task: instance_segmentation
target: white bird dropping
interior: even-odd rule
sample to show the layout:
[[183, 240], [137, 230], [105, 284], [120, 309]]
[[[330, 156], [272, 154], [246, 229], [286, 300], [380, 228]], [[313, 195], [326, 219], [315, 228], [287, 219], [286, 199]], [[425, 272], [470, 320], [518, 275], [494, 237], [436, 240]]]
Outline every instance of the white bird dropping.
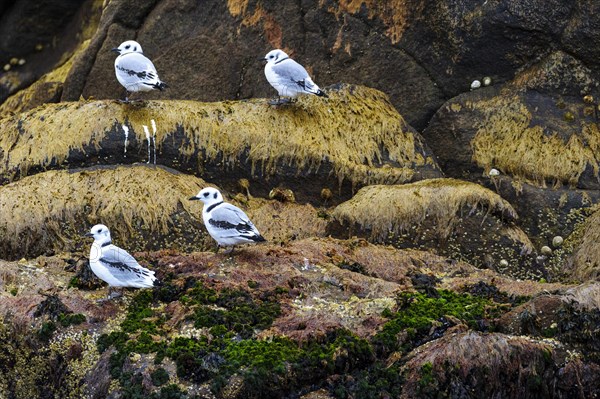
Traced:
[[126, 157], [128, 142], [129, 129], [124, 123], [122, 126], [124, 133], [124, 157]]
[[[290, 58], [286, 53], [279, 49], [269, 51], [263, 60], [267, 61], [264, 71], [266, 77], [271, 86], [277, 90], [279, 99], [274, 105], [278, 105], [283, 103], [280, 97], [296, 97], [300, 94], [313, 94], [319, 96], [328, 97], [312, 80], [303, 66]], [[288, 100], [283, 102], [290, 102]]]
[[153, 152], [153, 162], [156, 166], [156, 131], [157, 133], [156, 123], [154, 119], [151, 119], [151, 124], [153, 132], [152, 138]]
[[163, 90], [167, 87], [167, 84], [159, 79], [158, 74], [151, 60], [144, 56], [141, 45], [133, 40], [123, 42], [118, 48], [111, 49], [120, 55], [115, 60], [115, 73], [118, 81], [126, 89], [125, 102], [128, 102], [129, 93], [150, 91], [154, 89]]
[[201, 190], [197, 195], [190, 198], [190, 200], [199, 200], [204, 203], [202, 215], [204, 223], [208, 232], [217, 242], [218, 246], [227, 247], [245, 243], [262, 242], [266, 241], [260, 234], [258, 230], [243, 211], [237, 207], [229, 203], [225, 203], [221, 194], [216, 188], [209, 187]]
[[109, 229], [105, 225], [99, 224], [93, 227], [85, 236], [94, 238], [90, 253], [90, 267], [94, 274], [109, 285], [109, 299], [112, 298], [111, 291], [113, 287], [149, 288], [158, 284], [158, 280], [154, 275], [154, 271], [149, 270], [139, 265], [137, 261], [126, 251], [116, 246], [111, 243], [111, 237]]
[[147, 149], [148, 157], [147, 164], [149, 164], [151, 160], [151, 139], [148, 127], [146, 125], [142, 125], [144, 131], [146, 136], [147, 144]]

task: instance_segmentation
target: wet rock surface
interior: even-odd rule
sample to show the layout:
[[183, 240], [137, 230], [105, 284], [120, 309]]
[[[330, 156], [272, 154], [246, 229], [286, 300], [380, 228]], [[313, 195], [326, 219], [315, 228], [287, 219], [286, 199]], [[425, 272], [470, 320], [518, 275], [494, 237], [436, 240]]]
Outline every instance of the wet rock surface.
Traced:
[[[442, 175], [431, 153], [417, 132], [406, 124], [382, 92], [363, 87], [342, 85], [331, 91], [329, 98], [306, 97], [289, 106], [273, 107], [261, 98], [242, 102], [204, 103], [186, 101], [121, 104], [107, 101], [67, 103], [46, 106], [6, 119], [0, 130], [0, 162], [3, 166], [1, 174], [5, 182], [48, 168], [69, 168], [122, 163], [145, 162], [163, 164], [183, 172], [196, 174], [230, 189], [238, 189], [238, 179], [249, 179], [251, 193], [266, 196], [272, 188], [283, 185], [296, 191], [299, 201], [314, 200], [325, 189], [335, 192], [334, 201], [349, 197], [353, 189], [367, 184], [408, 182]], [[60, 139], [46, 131], [52, 125]]]
[[[0, 397], [14, 398], [381, 398], [464, 397], [537, 398], [595, 397], [600, 389], [598, 254], [599, 142], [598, 120], [600, 28], [598, 6], [588, 1], [330, 1], [283, 2], [246, 0], [210, 1], [139, 0], [14, 2], [0, 3], [0, 344]], [[107, 288], [87, 265], [90, 242], [80, 236], [99, 221], [110, 226], [114, 241], [155, 272], [163, 284], [148, 290], [124, 289], [122, 298], [107, 300]], [[201, 221], [202, 204], [187, 199], [205, 185], [220, 188], [226, 200], [245, 210], [268, 242], [217, 252]], [[303, 97], [282, 107], [269, 106], [268, 97], [274, 94], [257, 59], [273, 48], [281, 48], [304, 65], [329, 98]], [[163, 92], [137, 93], [129, 105], [118, 101], [124, 91], [114, 77], [114, 47], [128, 39], [138, 40], [169, 88]]]

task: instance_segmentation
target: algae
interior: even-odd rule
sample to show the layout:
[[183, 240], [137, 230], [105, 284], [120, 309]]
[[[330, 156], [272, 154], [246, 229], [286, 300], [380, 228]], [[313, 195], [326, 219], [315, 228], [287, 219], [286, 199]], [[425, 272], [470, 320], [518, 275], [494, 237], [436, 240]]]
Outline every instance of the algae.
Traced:
[[562, 131], [545, 131], [544, 127], [534, 122], [531, 112], [518, 95], [492, 98], [471, 103], [472, 108], [482, 113], [482, 118], [475, 136], [471, 142], [473, 158], [477, 165], [485, 170], [495, 168], [537, 186], [546, 187], [548, 182], [554, 186], [565, 184], [573, 187], [577, 185], [581, 176], [589, 165], [597, 176], [600, 171], [600, 160], [597, 155], [600, 151], [600, 133], [596, 123], [580, 122], [578, 131], [566, 138], [561, 137]]
[[352, 199], [336, 207], [332, 214], [333, 218], [342, 224], [352, 225], [357, 224], [370, 232], [372, 238], [378, 241], [384, 241], [392, 234], [403, 234], [428, 219], [436, 228], [436, 234], [443, 239], [451, 235], [460, 218], [460, 213], [464, 206], [473, 211], [480, 208], [487, 213], [499, 214], [509, 220], [517, 219], [517, 213], [510, 204], [492, 191], [473, 183], [452, 179], [431, 179], [409, 184], [384, 186], [376, 185], [361, 188]]
[[[330, 164], [339, 181], [348, 180], [354, 184], [401, 183], [413, 179], [415, 167], [425, 166], [436, 169], [435, 163], [425, 154], [421, 141], [397, 112], [383, 93], [366, 87], [342, 85], [336, 90], [331, 90], [328, 100], [305, 95], [291, 106], [275, 108], [269, 106], [261, 99], [233, 102], [204, 103], [189, 101], [151, 101], [138, 105], [104, 101], [82, 101], [75, 103], [48, 104], [13, 117], [3, 119], [0, 125], [0, 175], [10, 180], [29, 174], [29, 169], [64, 166], [72, 153], [79, 153], [78, 160], [90, 155], [98, 156], [110, 137], [125, 137], [121, 125], [128, 125], [131, 143], [144, 143], [147, 139], [143, 128], [155, 120], [158, 162], [174, 164], [186, 163], [194, 165], [197, 173], [202, 174], [206, 162], [212, 162], [229, 171], [241, 163], [249, 162], [252, 176], [262, 174], [268, 176], [276, 174], [279, 168], [293, 168], [299, 171], [316, 172], [323, 164]], [[177, 146], [177, 151], [169, 152], [169, 159], [161, 159], [161, 152], [168, 147]]]
[[206, 184], [200, 179], [158, 167], [137, 166], [129, 167], [118, 167], [75, 172], [61, 171], [49, 171], [0, 187], [0, 252], [4, 258], [17, 258], [23, 256], [34, 256], [52, 251], [81, 248], [90, 244], [82, 236], [93, 224], [102, 223], [110, 227], [112, 238], [121, 241], [129, 251], [156, 247], [160, 245], [184, 248], [196, 248], [202, 241], [201, 209], [186, 199]]

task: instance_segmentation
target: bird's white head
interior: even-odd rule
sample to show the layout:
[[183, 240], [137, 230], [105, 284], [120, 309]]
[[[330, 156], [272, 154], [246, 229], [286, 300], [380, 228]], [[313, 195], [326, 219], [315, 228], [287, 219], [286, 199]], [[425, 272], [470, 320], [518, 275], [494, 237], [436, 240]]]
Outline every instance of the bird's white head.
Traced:
[[85, 234], [85, 236], [94, 238], [94, 242], [98, 242], [100, 244], [111, 243], [111, 236], [108, 227], [102, 224], [97, 224], [91, 228], [90, 232]]
[[218, 203], [223, 201], [223, 197], [221, 193], [217, 189], [210, 187], [202, 189], [196, 196], [190, 198], [190, 200], [198, 200], [202, 201], [206, 205], [210, 205]]
[[122, 55], [130, 53], [143, 53], [141, 45], [135, 41], [131, 40], [130, 40], [123, 42], [120, 46], [111, 50], [112, 51], [116, 52], [120, 55]]
[[286, 58], [289, 58], [287, 54], [283, 51], [279, 49], [276, 49], [271, 51], [265, 56], [264, 60], [266, 60], [268, 64], [273, 64]]

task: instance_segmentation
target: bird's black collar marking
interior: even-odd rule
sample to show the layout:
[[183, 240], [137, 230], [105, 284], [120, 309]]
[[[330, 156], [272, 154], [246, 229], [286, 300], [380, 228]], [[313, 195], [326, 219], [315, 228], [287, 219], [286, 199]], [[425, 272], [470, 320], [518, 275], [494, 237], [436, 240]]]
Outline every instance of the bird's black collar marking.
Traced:
[[286, 57], [274, 63], [275, 65], [280, 63], [285, 60], [289, 59], [289, 57]]
[[102, 244], [101, 247], [105, 247], [111, 245], [111, 241], [109, 241], [107, 242]]
[[223, 204], [223, 201], [216, 203], [212, 205], [207, 208], [207, 212], [209, 212], [216, 207], [221, 204]]

